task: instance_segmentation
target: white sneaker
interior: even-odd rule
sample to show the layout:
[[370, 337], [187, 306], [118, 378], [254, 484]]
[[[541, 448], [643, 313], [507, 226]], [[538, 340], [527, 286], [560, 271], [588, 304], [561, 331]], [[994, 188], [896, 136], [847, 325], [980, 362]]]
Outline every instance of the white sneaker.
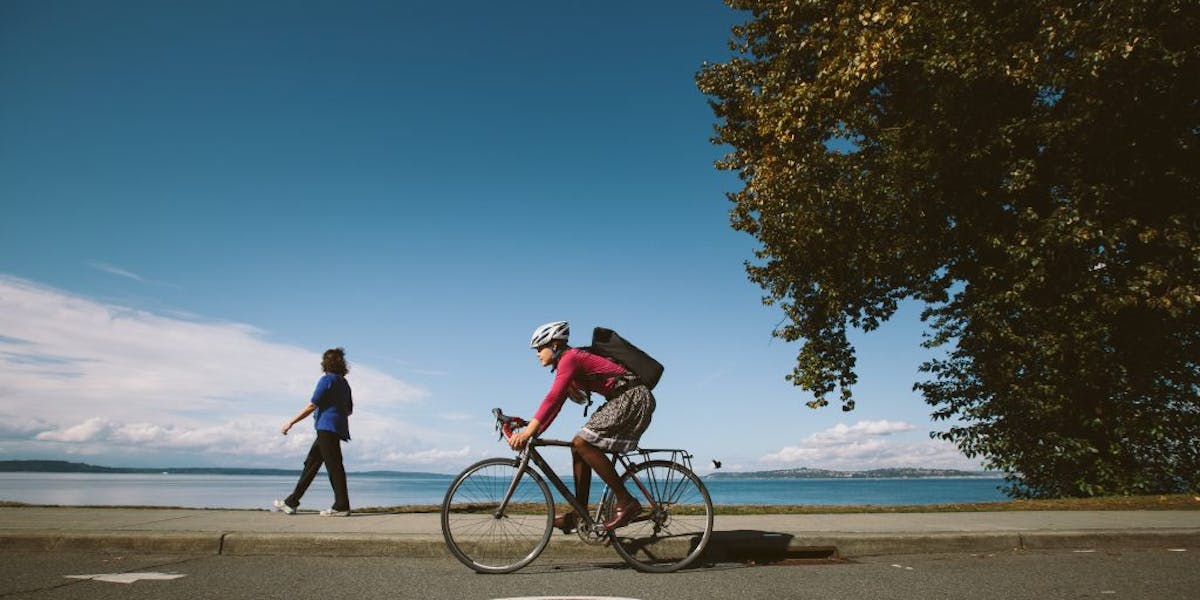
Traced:
[[273, 506], [278, 510], [290, 515], [296, 514], [297, 508], [287, 505], [284, 501], [276, 498], [273, 502]]
[[320, 511], [319, 515], [325, 517], [346, 517], [350, 516], [351, 512], [350, 510], [340, 511], [331, 508]]

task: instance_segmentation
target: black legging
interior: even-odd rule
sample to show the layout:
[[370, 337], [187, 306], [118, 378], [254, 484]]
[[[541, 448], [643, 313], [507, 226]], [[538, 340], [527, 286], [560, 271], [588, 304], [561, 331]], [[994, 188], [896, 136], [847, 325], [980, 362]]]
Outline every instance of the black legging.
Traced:
[[339, 511], [350, 511], [346, 476], [338, 435], [334, 432], [318, 430], [316, 439], [313, 444], [304, 463], [304, 468], [293, 492], [284, 502], [290, 506], [295, 507], [299, 505], [300, 499], [314, 479], [322, 464], [325, 466], [336, 498], [331, 509]]

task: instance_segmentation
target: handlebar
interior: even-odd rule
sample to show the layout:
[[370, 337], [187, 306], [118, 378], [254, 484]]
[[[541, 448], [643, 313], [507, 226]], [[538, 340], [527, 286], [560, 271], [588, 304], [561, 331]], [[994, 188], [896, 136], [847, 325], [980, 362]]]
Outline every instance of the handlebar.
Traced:
[[528, 425], [528, 422], [522, 418], [505, 415], [500, 408], [494, 408], [492, 412], [496, 420], [496, 428], [502, 432], [504, 439], [510, 438], [514, 432], [513, 430], [522, 428]]

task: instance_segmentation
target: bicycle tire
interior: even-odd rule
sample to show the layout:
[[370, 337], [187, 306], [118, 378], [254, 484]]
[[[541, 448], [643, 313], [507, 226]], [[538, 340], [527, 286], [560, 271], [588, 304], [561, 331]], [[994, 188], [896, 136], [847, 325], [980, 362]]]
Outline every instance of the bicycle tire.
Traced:
[[[627, 564], [642, 572], [672, 572], [692, 564], [705, 550], [713, 529], [713, 508], [710, 496], [703, 482], [690, 470], [681, 464], [664, 460], [653, 460], [637, 464], [622, 476], [622, 482], [634, 497], [642, 503], [644, 512], [636, 519], [610, 533], [613, 548]], [[602, 512], [605, 516], [611, 513], [614, 497], [612, 490], [606, 489], [601, 500]], [[631, 481], [635, 474], [652, 497], [649, 506], [641, 489]]]
[[441, 507], [441, 526], [448, 549], [463, 564], [480, 573], [510, 573], [528, 565], [545, 549], [551, 537], [554, 508], [550, 491], [540, 475], [532, 469], [526, 469], [521, 478], [504, 514], [498, 516], [496, 512], [517, 472], [519, 463], [516, 459], [493, 458], [474, 463], [457, 476], [448, 489]]

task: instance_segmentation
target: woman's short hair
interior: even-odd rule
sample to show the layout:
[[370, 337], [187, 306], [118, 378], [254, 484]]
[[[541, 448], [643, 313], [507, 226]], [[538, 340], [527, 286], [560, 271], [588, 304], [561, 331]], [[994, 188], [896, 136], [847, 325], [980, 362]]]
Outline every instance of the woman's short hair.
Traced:
[[349, 368], [345, 360], [345, 352], [343, 348], [339, 347], [326, 350], [323, 355], [322, 362], [323, 371], [344, 376], [348, 374]]

